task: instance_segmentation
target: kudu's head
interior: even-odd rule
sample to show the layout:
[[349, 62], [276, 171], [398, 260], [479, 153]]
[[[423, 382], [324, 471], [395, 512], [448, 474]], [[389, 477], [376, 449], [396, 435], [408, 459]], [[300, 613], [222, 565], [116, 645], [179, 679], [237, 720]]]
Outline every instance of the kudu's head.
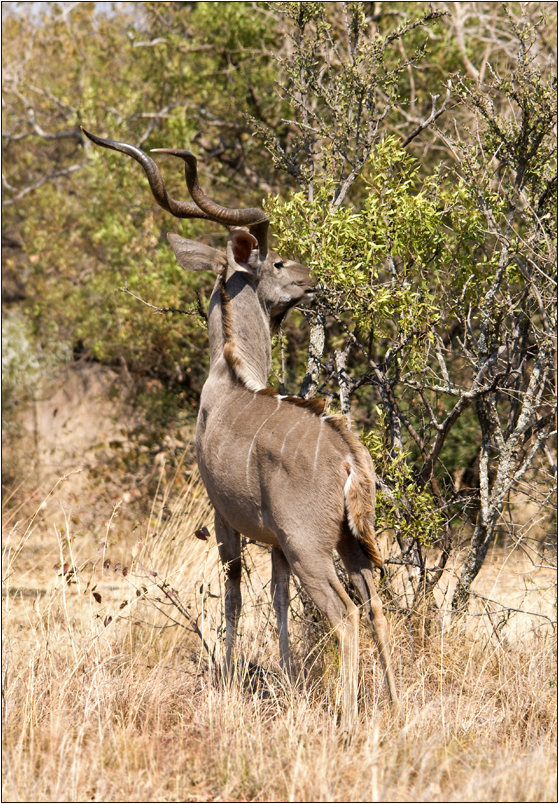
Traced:
[[82, 128], [83, 133], [97, 145], [125, 153], [141, 164], [146, 174], [155, 200], [164, 209], [179, 218], [202, 218], [221, 224], [230, 230], [226, 251], [195, 242], [170, 233], [168, 239], [180, 265], [187, 270], [210, 270], [223, 277], [223, 284], [236, 285], [249, 282], [254, 288], [261, 306], [269, 318], [272, 330], [277, 328], [289, 310], [298, 303], [312, 300], [317, 284], [310, 276], [308, 268], [292, 260], [284, 260], [268, 247], [269, 220], [263, 211], [257, 208], [233, 209], [220, 206], [205, 195], [198, 182], [196, 157], [189, 150], [173, 149], [154, 149], [154, 151], [178, 157], [184, 161], [186, 182], [193, 202], [178, 201], [169, 196], [159, 169], [153, 160], [139, 148], [129, 144], [100, 138]]

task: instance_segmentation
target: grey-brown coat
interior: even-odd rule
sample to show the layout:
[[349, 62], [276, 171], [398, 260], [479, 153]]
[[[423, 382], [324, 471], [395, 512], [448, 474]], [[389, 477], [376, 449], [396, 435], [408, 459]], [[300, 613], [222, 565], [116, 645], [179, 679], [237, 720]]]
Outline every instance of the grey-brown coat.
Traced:
[[230, 229], [226, 252], [170, 234], [169, 241], [181, 266], [187, 270], [212, 270], [217, 276], [209, 307], [210, 372], [202, 392], [196, 435], [197, 462], [215, 513], [215, 531], [225, 572], [226, 664], [230, 672], [234, 665], [234, 647], [241, 602], [240, 534], [272, 547], [272, 597], [277, 618], [282, 666], [290, 668], [287, 621], [290, 571], [295, 573], [319, 609], [329, 620], [339, 640], [343, 731], [352, 733], [357, 718], [358, 640], [359, 611], [340, 584], [331, 559], [336, 548], [359, 595], [378, 646], [389, 700], [396, 701], [387, 626], [373, 579], [373, 566], [383, 566], [374, 537], [374, 470], [369, 453], [339, 418], [325, 415], [322, 402], [280, 395], [266, 386], [271, 369], [271, 333], [294, 305], [313, 299], [315, 284], [305, 266], [283, 259], [267, 247], [268, 220], [260, 209], [232, 210], [218, 206], [199, 189], [195, 158], [189, 151], [163, 150], [184, 160], [187, 184], [194, 202], [179, 202], [169, 197], [154, 161], [135, 146], [101, 139], [85, 132], [97, 144], [127, 153], [142, 164], [157, 202], [177, 217], [200, 217], [217, 221]]

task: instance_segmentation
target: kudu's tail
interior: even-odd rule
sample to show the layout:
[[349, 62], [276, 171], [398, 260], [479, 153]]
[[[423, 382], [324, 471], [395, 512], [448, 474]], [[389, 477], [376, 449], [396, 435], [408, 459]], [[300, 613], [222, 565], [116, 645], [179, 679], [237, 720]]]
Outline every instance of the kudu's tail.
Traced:
[[375, 471], [370, 457], [364, 446], [345, 425], [344, 417], [338, 416], [328, 416], [328, 422], [335, 428], [345, 441], [350, 453], [350, 457], [344, 464], [344, 468], [347, 478], [344, 485], [344, 500], [347, 519], [350, 529], [358, 540], [367, 556], [376, 567], [383, 569], [384, 565], [380, 552], [376, 543], [374, 531], [375, 511]]
[[375, 488], [375, 479], [368, 467], [363, 467], [361, 456], [352, 455], [348, 478], [344, 486], [344, 497], [346, 513], [349, 527], [360, 543], [366, 555], [376, 567], [382, 569], [384, 564], [375, 540], [374, 529], [375, 504], [374, 500]]

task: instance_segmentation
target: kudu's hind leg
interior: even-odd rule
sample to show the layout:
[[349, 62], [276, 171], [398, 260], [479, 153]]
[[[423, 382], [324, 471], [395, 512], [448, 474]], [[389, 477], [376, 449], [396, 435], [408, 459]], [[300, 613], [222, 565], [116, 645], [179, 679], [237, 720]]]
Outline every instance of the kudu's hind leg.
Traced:
[[282, 550], [278, 547], [272, 547], [272, 567], [271, 590], [272, 598], [277, 620], [277, 625], [279, 638], [280, 662], [284, 671], [291, 673], [289, 645], [288, 626], [289, 592], [290, 570], [289, 564]]
[[234, 650], [241, 607], [241, 551], [240, 534], [225, 522], [226, 521], [216, 512], [215, 519], [215, 532], [220, 558], [223, 565], [225, 577], [225, 608], [226, 630], [225, 645], [226, 649], [225, 662], [225, 668], [227, 675], [231, 677], [234, 666]]
[[[321, 612], [327, 617], [338, 640], [340, 661], [341, 713], [340, 728], [347, 738], [351, 738], [358, 718], [358, 706], [357, 701], [359, 648], [358, 644], [359, 628], [359, 611], [345, 591], [337, 576], [330, 556], [319, 556], [314, 554], [311, 560], [302, 565], [295, 554], [291, 566], [295, 569], [305, 589]], [[292, 557], [285, 550], [287, 557]]]
[[382, 603], [374, 585], [373, 570], [372, 564], [351, 532], [347, 529], [342, 540], [337, 547], [338, 552], [353, 584], [363, 604], [379, 652], [388, 699], [395, 706], [398, 702], [395, 681], [390, 657], [389, 636], [387, 623], [384, 616]]

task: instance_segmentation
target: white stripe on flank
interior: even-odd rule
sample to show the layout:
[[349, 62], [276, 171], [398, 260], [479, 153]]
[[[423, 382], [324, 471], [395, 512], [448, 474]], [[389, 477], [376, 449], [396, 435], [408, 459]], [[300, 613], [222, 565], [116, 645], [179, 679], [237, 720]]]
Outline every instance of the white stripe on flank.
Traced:
[[[220, 416], [222, 409], [227, 407], [232, 401], [226, 396], [222, 402], [218, 405], [216, 409], [212, 410], [210, 421], [206, 429], [205, 440], [209, 442], [210, 438], [213, 436], [214, 430], [219, 430], [222, 425], [221, 416]], [[255, 396], [251, 394], [246, 404], [241, 407], [240, 411], [236, 414], [234, 418], [229, 421], [229, 427], [232, 428], [238, 418], [242, 416], [248, 406], [249, 407], [255, 400]], [[218, 453], [224, 445], [223, 440], [218, 447]]]
[[[295, 461], [298, 452], [301, 447], [305, 448], [304, 447], [304, 437], [298, 440], [296, 444], [294, 452], [292, 453], [291, 458]], [[298, 424], [304, 423], [306, 414], [306, 409], [300, 409], [301, 413], [297, 423]]]
[[286, 434], [283, 441], [282, 446], [280, 453], [280, 459], [283, 455], [285, 445], [290, 434], [300, 423], [298, 420], [289, 430]]
[[250, 447], [247, 455], [246, 470], [246, 474], [247, 488], [251, 496], [254, 500], [250, 484], [249, 467], [252, 451], [257, 437], [259, 433], [273, 415], [278, 411], [280, 404], [281, 400], [278, 399], [276, 409], [265, 419], [257, 430], [254, 436]]
[[320, 419], [320, 422], [318, 435], [315, 454], [315, 458], [313, 472], [313, 476], [316, 472], [319, 452], [319, 447], [322, 433], [323, 423], [323, 419]]

